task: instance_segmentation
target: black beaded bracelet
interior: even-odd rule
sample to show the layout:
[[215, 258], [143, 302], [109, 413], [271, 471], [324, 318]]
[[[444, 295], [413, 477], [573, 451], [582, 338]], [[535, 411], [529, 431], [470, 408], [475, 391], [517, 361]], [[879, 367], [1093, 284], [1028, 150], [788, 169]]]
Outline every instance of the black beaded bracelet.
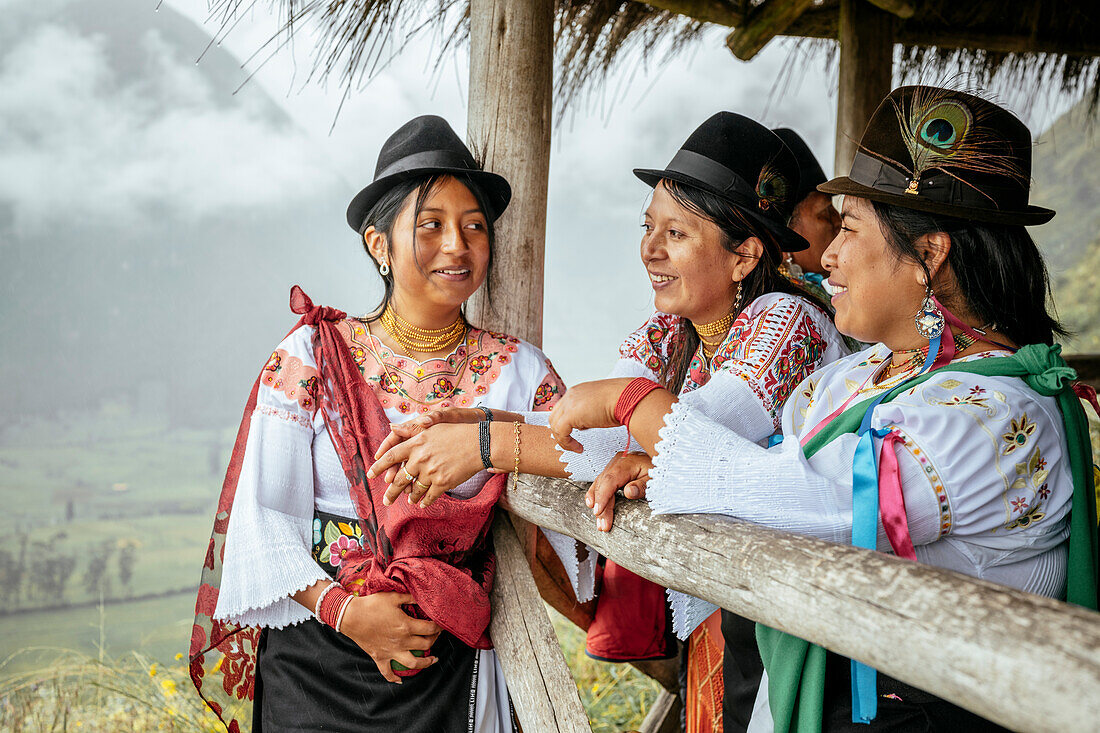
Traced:
[[490, 444], [490, 423], [488, 420], [479, 422], [479, 445], [481, 458], [485, 469], [490, 469], [493, 467], [491, 459]]
[[494, 420], [494, 416], [491, 410], [487, 406], [479, 405], [474, 408], [480, 410], [483, 412], [486, 421], [491, 422]]

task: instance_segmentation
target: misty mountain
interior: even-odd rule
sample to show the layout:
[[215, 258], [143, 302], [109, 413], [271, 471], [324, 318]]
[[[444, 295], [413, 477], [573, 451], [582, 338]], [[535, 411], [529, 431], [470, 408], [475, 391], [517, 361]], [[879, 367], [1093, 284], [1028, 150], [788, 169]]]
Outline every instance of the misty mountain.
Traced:
[[245, 77], [238, 61], [216, 46], [196, 65], [209, 33], [167, 7], [133, 0], [49, 1], [8, 5], [0, 21], [0, 248], [2, 252], [0, 334], [6, 358], [0, 361], [0, 395], [7, 414], [96, 409], [105, 399], [156, 412], [168, 408], [175, 422], [224, 424], [238, 415], [254, 375], [296, 317], [282, 309], [291, 283], [300, 282], [317, 301], [371, 306], [370, 285], [355, 281], [369, 274], [355, 236], [343, 223], [342, 205], [355, 191], [257, 84], [232, 94]]

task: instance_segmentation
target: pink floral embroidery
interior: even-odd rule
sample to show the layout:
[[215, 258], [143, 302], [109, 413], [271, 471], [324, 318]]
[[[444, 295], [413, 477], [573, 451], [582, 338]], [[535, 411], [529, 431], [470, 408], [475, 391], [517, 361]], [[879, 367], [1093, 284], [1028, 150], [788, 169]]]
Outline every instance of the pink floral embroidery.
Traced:
[[[384, 408], [395, 408], [403, 414], [426, 412], [441, 405], [442, 401], [467, 406], [474, 403], [473, 397], [484, 395], [499, 377], [502, 368], [512, 362], [521, 342], [513, 336], [470, 328], [464, 341], [446, 358], [429, 360], [421, 363], [398, 356], [371, 334], [360, 319], [346, 319], [337, 325], [363, 375]], [[385, 360], [386, 369], [378, 361], [378, 357]]]
[[261, 374], [261, 383], [277, 391], [283, 392], [288, 399], [295, 400], [305, 411], [312, 412], [316, 406], [317, 392], [319, 385], [319, 371], [315, 368], [304, 364], [300, 358], [289, 355], [284, 349], [277, 349], [270, 357]]
[[1025, 511], [1028, 507], [1028, 502], [1025, 498], [1019, 497], [1011, 500], [1012, 508], [1013, 512], [1021, 512]]
[[566, 388], [549, 359], [544, 360], [547, 372], [542, 381], [536, 390], [533, 405], [533, 411], [549, 411], [561, 397]]
[[343, 562], [343, 558], [350, 552], [357, 551], [361, 548], [359, 544], [354, 538], [342, 535], [329, 545], [329, 564], [336, 568]]

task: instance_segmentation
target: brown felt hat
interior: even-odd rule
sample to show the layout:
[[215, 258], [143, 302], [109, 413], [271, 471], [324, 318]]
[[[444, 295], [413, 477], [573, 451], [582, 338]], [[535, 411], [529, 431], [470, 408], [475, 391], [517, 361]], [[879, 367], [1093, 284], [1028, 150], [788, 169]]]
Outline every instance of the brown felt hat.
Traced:
[[872, 116], [861, 139], [849, 176], [834, 179], [817, 186], [823, 193], [848, 195], [922, 211], [986, 223], [1036, 225], [1049, 221], [1056, 212], [1029, 204], [1032, 141], [1028, 128], [1010, 112], [990, 102], [967, 93], [927, 86], [908, 86], [893, 90]]

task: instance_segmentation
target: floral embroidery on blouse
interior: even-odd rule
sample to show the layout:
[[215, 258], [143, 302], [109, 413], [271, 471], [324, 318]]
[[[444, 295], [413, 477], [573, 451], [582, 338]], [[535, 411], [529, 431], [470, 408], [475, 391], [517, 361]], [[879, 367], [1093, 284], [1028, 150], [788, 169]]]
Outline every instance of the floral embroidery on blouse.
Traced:
[[806, 307], [799, 301], [792, 298], [784, 298], [773, 303], [751, 317], [743, 313], [732, 326], [729, 336], [714, 356], [715, 370], [726, 368], [742, 377], [753, 389], [765, 410], [776, 420], [783, 405], [799, 384], [819, 366], [828, 345]]
[[[454, 406], [467, 407], [477, 404], [497, 379], [502, 367], [510, 363], [519, 347], [519, 339], [506, 334], [471, 328], [462, 343], [447, 357], [432, 359], [422, 362], [396, 354], [370, 333], [361, 319], [349, 318], [337, 323], [337, 329], [344, 338], [359, 369], [384, 409], [395, 408], [402, 413], [426, 413], [431, 409]], [[553, 395], [546, 397], [548, 405]]]
[[1006, 444], [1002, 452], [1003, 455], [1008, 455], [1016, 450], [1025, 446], [1029, 438], [1036, 431], [1036, 423], [1029, 421], [1027, 414], [1025, 413], [1018, 419], [1012, 419], [1010, 425], [1009, 431], [1003, 434], [1002, 438]]
[[548, 411], [555, 405], [566, 389], [563, 381], [556, 371], [549, 359], [544, 359], [547, 372], [542, 381], [536, 389], [532, 407], [534, 412]]
[[[711, 359], [708, 370], [700, 345], [689, 364], [681, 394], [686, 394], [708, 383], [712, 374], [724, 369], [742, 378], [777, 425], [782, 405], [800, 383], [819, 366], [828, 345], [803, 301], [792, 297], [783, 297], [752, 314], [744, 312], [734, 321], [728, 334]], [[639, 329], [630, 335], [619, 349], [621, 357], [638, 361], [656, 374], [661, 372], [672, 350], [672, 343], [681, 328], [679, 317], [659, 312]]]
[[1011, 497], [1006, 493], [1007, 511], [1009, 516], [1004, 528], [1008, 530], [1027, 527], [1045, 518], [1045, 514], [1041, 509], [1045, 500], [1050, 494], [1048, 480], [1050, 472], [1038, 445], [1025, 461], [1015, 464], [1016, 477], [1009, 488], [1015, 495]]
[[638, 362], [654, 373], [659, 374], [667, 360], [672, 338], [679, 328], [679, 317], [658, 312], [641, 327], [629, 335], [620, 347], [620, 356], [625, 359], [630, 359]]
[[284, 393], [287, 398], [296, 401], [306, 412], [312, 412], [316, 405], [317, 392], [319, 385], [319, 373], [316, 368], [305, 365], [301, 359], [290, 355], [284, 349], [277, 349], [271, 356], [262, 371], [261, 384]]

